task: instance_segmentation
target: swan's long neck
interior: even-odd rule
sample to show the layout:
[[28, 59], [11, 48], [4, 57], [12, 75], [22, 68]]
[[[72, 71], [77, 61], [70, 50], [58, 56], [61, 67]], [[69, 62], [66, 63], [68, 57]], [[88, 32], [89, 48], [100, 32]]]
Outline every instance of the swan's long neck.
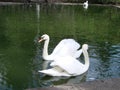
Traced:
[[89, 63], [89, 58], [87, 50], [83, 48], [83, 53], [85, 62], [85, 66], [87, 70], [89, 67], [90, 61]]
[[45, 41], [43, 49], [43, 58], [46, 58], [48, 55], [48, 51], [49, 39], [45, 40]]

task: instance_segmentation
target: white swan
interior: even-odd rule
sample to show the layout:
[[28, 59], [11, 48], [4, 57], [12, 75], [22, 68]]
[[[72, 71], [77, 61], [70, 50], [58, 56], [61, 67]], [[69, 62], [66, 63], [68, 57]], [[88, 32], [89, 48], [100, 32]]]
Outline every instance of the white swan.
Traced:
[[85, 43], [82, 47], [84, 57], [85, 61], [85, 64], [83, 64], [78, 60], [72, 57], [73, 56], [68, 56], [56, 58], [56, 60], [49, 65], [53, 67], [51, 69], [43, 70], [39, 71], [39, 72], [52, 76], [75, 76], [80, 75], [84, 73], [88, 70], [89, 66], [89, 58], [87, 50], [88, 49], [88, 45], [86, 44]]
[[69, 55], [74, 57], [77, 58], [81, 55], [82, 51], [81, 49], [79, 50], [78, 50], [80, 47], [79, 42], [78, 44], [75, 40], [71, 39], [64, 39], [59, 42], [59, 44], [58, 44], [50, 55], [48, 55], [48, 47], [50, 38], [49, 37], [47, 34], [45, 34], [41, 36], [41, 39], [37, 42], [40, 42], [44, 40], [45, 41], [44, 44], [43, 51], [43, 55], [42, 55], [44, 60], [56, 60], [53, 58], [59, 57], [68, 56]]
[[88, 9], [88, 1], [87, 1], [83, 3], [83, 8]]

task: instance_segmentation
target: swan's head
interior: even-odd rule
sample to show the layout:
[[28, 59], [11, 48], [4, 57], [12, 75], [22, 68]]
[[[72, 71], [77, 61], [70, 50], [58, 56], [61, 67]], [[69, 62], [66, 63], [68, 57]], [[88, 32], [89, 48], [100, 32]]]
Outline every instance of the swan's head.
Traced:
[[88, 50], [88, 44], [83, 44], [82, 47], [83, 48], [87, 50]]
[[37, 41], [40, 42], [44, 40], [49, 40], [49, 36], [47, 34], [43, 34], [45, 35], [42, 35], [40, 39]]

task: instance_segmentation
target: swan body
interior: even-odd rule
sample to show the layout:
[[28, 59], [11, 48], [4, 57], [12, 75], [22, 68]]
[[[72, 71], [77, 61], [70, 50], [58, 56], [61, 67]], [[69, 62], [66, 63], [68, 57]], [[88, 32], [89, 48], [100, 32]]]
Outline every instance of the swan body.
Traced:
[[80, 75], [84, 73], [88, 70], [89, 66], [89, 58], [87, 50], [88, 49], [88, 45], [86, 44], [85, 43], [82, 47], [84, 57], [85, 61], [85, 64], [81, 63], [80, 61], [75, 58], [71, 56], [68, 56], [56, 58], [57, 59], [50, 64], [50, 66], [53, 68], [44, 70], [39, 71], [39, 72], [52, 76], [75, 76]]
[[87, 1], [83, 3], [83, 8], [88, 9], [88, 1]]
[[43, 52], [42, 56], [44, 60], [55, 60], [56, 57], [60, 57], [67, 56], [69, 55], [74, 57], [77, 58], [81, 55], [82, 51], [81, 49], [79, 50], [78, 50], [80, 47], [79, 43], [78, 43], [73, 39], [65, 39], [61, 40], [58, 44], [54, 49], [52, 53], [49, 55], [48, 54], [48, 47], [50, 38], [49, 37], [47, 34], [45, 34], [41, 36], [41, 39], [37, 42], [40, 42], [44, 40], [45, 42], [44, 43]]

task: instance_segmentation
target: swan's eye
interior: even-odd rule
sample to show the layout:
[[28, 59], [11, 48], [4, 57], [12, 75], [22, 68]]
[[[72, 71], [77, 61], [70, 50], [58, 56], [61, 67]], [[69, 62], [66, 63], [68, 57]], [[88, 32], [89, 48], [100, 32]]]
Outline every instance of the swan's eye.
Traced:
[[42, 36], [40, 37], [38, 42], [42, 42], [44, 39], [45, 41], [44, 36]]
[[41, 39], [44, 39], [44, 36], [42, 36]]

